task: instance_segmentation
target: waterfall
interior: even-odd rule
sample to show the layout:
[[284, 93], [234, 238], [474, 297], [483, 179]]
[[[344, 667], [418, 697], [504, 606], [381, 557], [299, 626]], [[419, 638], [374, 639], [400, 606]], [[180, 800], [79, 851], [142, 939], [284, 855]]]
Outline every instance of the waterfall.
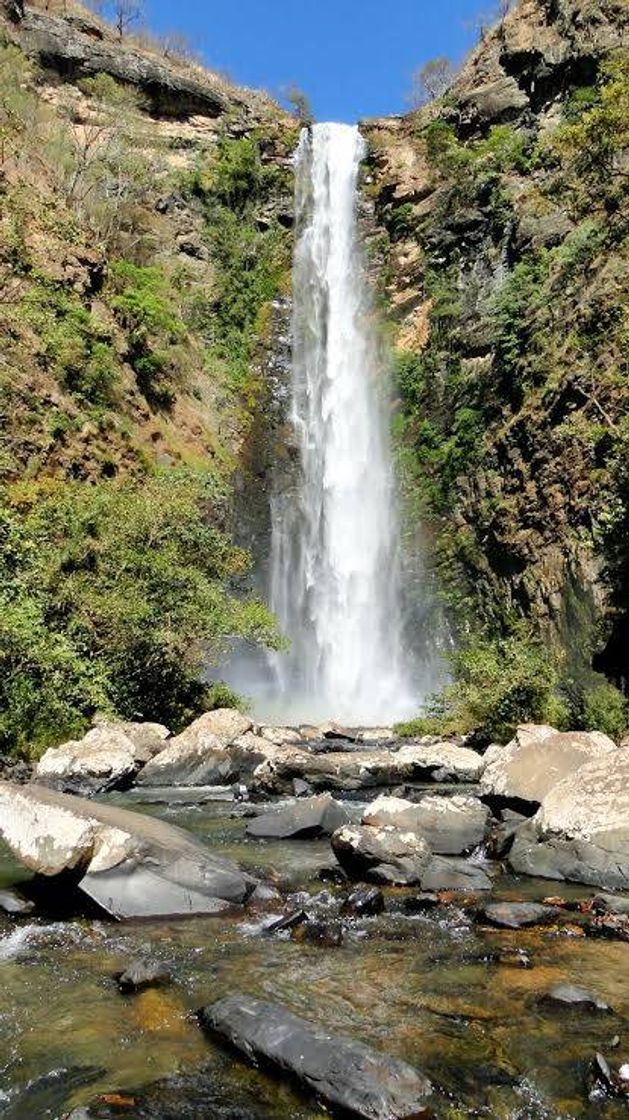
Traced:
[[356, 127], [338, 124], [319, 124], [302, 133], [296, 157], [296, 242], [293, 273], [293, 347], [290, 420], [298, 463], [296, 483], [275, 493], [272, 505], [271, 605], [291, 643], [289, 651], [273, 655], [280, 711], [299, 718], [336, 718], [357, 724], [388, 720], [414, 709], [405, 670], [398, 588], [396, 502], [388, 434], [386, 381], [373, 328], [373, 317], [357, 231], [357, 179], [365, 145]]

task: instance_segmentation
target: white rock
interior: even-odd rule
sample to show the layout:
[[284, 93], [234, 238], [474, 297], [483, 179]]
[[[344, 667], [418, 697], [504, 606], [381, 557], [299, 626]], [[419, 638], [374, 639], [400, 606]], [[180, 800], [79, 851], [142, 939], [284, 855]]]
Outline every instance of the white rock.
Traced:
[[489, 794], [501, 797], [541, 803], [550, 790], [562, 780], [598, 758], [617, 753], [619, 749], [611, 739], [599, 732], [559, 732], [544, 725], [540, 727], [538, 737], [532, 724], [518, 729], [513, 740], [496, 756], [489, 760], [483, 776], [483, 790]]

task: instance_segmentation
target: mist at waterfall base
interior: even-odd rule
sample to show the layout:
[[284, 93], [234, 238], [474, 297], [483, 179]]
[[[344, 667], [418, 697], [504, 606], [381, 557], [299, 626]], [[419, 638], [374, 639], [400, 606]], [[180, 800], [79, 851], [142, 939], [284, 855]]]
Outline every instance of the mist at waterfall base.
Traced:
[[380, 359], [364, 262], [358, 234], [357, 181], [366, 146], [356, 126], [321, 123], [303, 130], [295, 158], [296, 239], [293, 268], [292, 358], [288, 422], [294, 444], [295, 470], [276, 472], [271, 498], [271, 550], [266, 593], [289, 647], [268, 656], [264, 665], [256, 658], [236, 656], [225, 675], [238, 690], [249, 696], [258, 717], [290, 722], [336, 719], [356, 726], [389, 722], [417, 713], [423, 697], [437, 681], [432, 667], [412, 656], [403, 625], [396, 492], [388, 430], [390, 403], [385, 365]]

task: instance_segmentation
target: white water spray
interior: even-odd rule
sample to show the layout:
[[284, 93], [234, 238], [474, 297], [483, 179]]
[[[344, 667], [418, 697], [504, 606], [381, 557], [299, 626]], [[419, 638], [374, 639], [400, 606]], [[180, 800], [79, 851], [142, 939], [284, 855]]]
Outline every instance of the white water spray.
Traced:
[[388, 434], [386, 385], [372, 328], [370, 302], [357, 235], [357, 178], [365, 144], [355, 126], [322, 123], [302, 133], [296, 159], [296, 203], [297, 237], [293, 275], [293, 356], [290, 418], [299, 457], [298, 485], [274, 496], [272, 510], [271, 604], [292, 644], [289, 652], [273, 656], [279, 689], [278, 708], [297, 718], [336, 718], [357, 724], [392, 720], [414, 709], [404, 665], [396, 556], [398, 531]]

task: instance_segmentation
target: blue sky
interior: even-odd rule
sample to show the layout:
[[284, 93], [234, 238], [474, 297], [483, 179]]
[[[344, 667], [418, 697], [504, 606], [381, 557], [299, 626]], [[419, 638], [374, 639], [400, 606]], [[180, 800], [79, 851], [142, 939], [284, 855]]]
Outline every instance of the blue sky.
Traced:
[[475, 17], [483, 8], [483, 0], [307, 0], [220, 0], [216, 3], [200, 0], [147, 0], [148, 21], [155, 32], [184, 31], [209, 65], [227, 72], [238, 83], [267, 89], [277, 97], [292, 82], [300, 86], [309, 97], [317, 119], [353, 122], [359, 118], [403, 111], [413, 69], [440, 53], [458, 60], [475, 41]]

